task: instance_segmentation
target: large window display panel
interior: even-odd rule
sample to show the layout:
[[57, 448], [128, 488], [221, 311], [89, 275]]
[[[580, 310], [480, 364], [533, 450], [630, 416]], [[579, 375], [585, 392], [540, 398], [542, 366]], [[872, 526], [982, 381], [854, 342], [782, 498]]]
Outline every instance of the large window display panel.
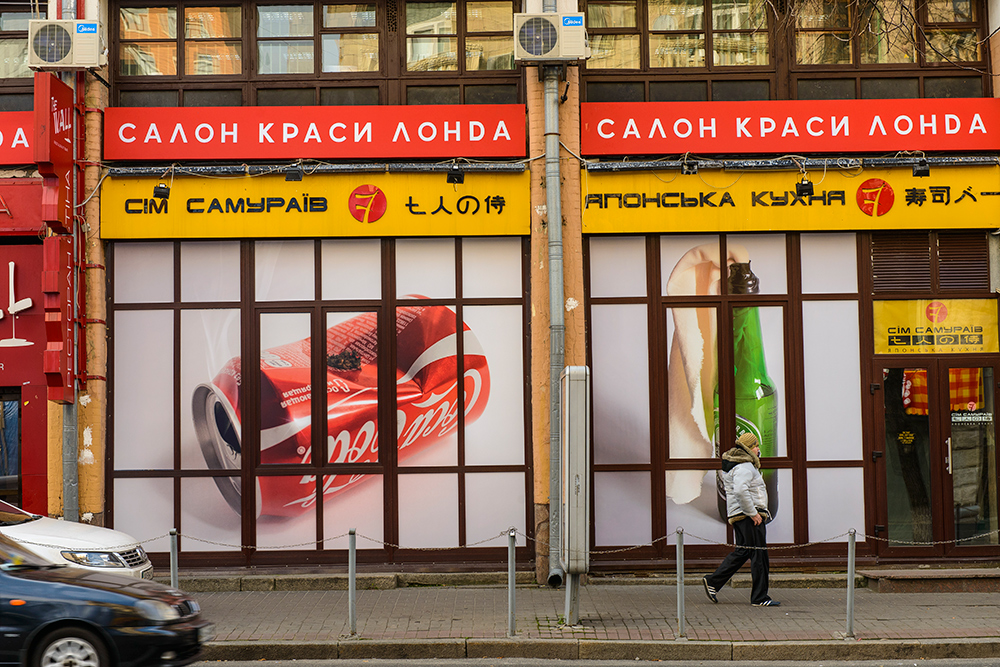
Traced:
[[181, 244], [181, 300], [185, 302], [238, 302], [240, 298], [240, 244], [236, 241], [224, 242], [187, 242]]
[[[505, 547], [487, 539], [512, 526], [530, 534], [525, 364], [524, 241], [518, 238], [394, 239], [116, 243], [110, 252], [118, 278], [138, 284], [148, 279], [141, 269], [147, 262], [157, 286], [129, 285], [115, 291], [124, 299], [113, 303], [112, 389], [117, 401], [111, 415], [113, 526], [138, 528], [137, 514], [116, 495], [139, 488], [163, 510], [164, 532], [175, 526], [186, 537], [181, 550], [196, 561], [215, 562], [229, 553], [242, 562], [244, 543], [258, 546], [252, 557], [262, 563], [288, 562], [282, 551], [329, 551], [347, 548], [346, 531], [357, 528], [363, 549], [406, 548]], [[394, 400], [397, 410], [386, 409], [385, 399]], [[253, 266], [252, 280], [242, 271]]]
[[623, 304], [619, 305], [594, 305], [591, 310], [591, 329], [593, 372], [592, 380], [594, 437], [594, 464], [641, 464], [650, 462], [648, 337], [646, 306]]
[[174, 411], [161, 409], [149, 410], [150, 406], [172, 406], [174, 393], [173, 314], [170, 310], [119, 311], [115, 319], [114, 357], [115, 387], [113, 393], [115, 464], [116, 470], [168, 470], [174, 468]]
[[[180, 488], [181, 524], [181, 538], [185, 543], [181, 549], [192, 551], [225, 552], [239, 553], [243, 544], [240, 521], [234, 518], [233, 509], [219, 491], [216, 479], [200, 477], [186, 477], [181, 480]], [[240, 477], [232, 477], [222, 481], [234, 486], [235, 490], [240, 491]], [[168, 506], [170, 498], [165, 498], [163, 504]]]
[[520, 370], [523, 366], [523, 350], [519, 333], [523, 330], [521, 306], [468, 306], [463, 309], [463, 318], [468, 329], [465, 333], [465, 341], [471, 344], [473, 333], [482, 350], [482, 362], [477, 363], [467, 344], [464, 363], [468, 366], [464, 371], [465, 461], [466, 465], [520, 465], [524, 463], [525, 452], [524, 411], [524, 380]]
[[[400, 466], [455, 466], [458, 461], [458, 423], [459, 379], [456, 314], [452, 307], [415, 304], [396, 309], [397, 378], [396, 383], [397, 447]], [[475, 357], [474, 366], [481, 371], [488, 371], [485, 359], [477, 340], [471, 352]], [[471, 342], [472, 338], [468, 336], [462, 340]], [[473, 361], [468, 356], [462, 361]]]
[[174, 247], [172, 243], [140, 242], [121, 245], [115, 255], [114, 298], [116, 303], [165, 303], [173, 301], [174, 295], [173, 269], [174, 255]]
[[594, 521], [595, 547], [608, 546], [631, 546], [648, 544], [652, 541], [651, 510], [651, 482], [649, 472], [596, 472], [594, 476]]
[[591, 293], [593, 297], [646, 296], [646, 282], [645, 241], [644, 237], [610, 237], [592, 239], [590, 243], [590, 277]]
[[[224, 396], [215, 380], [223, 381], [226, 367], [232, 369], [233, 360], [239, 358], [241, 330], [240, 313], [239, 309], [193, 309], [181, 311], [181, 337], [180, 384], [181, 396], [192, 399], [180, 401], [181, 467], [185, 469], [209, 469], [238, 471], [240, 467], [242, 420], [235, 405]], [[215, 460], [220, 466], [210, 465]]]
[[309, 300], [315, 295], [314, 269], [314, 245], [312, 241], [302, 240], [286, 241], [258, 241], [255, 245], [254, 261], [255, 275], [255, 298], [260, 301]]
[[[324, 505], [323, 511], [324, 549], [347, 549], [349, 545], [349, 531], [355, 528], [357, 537], [357, 548], [362, 549], [380, 548], [384, 539], [384, 475], [362, 475], [350, 475], [350, 492], [337, 499], [337, 502]], [[324, 480], [324, 488], [327, 489], [340, 482], [339, 476], [327, 476]]]
[[801, 275], [801, 285], [803, 294], [844, 293], [852, 294], [858, 292], [857, 257], [857, 234], [844, 234], [810, 233], [800, 235]]
[[[809, 541], [831, 540], [835, 538], [839, 542], [847, 542], [846, 533], [851, 529], [857, 530], [858, 541], [864, 541], [865, 529], [865, 495], [864, 472], [863, 468], [816, 468], [807, 470], [807, 481], [808, 491], [807, 506], [809, 514]], [[836, 511], [831, 511], [831, 501], [836, 507]]]
[[811, 461], [834, 460], [861, 460], [863, 452], [862, 411], [858, 302], [853, 301], [818, 301], [803, 303], [803, 351], [804, 355], [806, 450], [807, 459]]

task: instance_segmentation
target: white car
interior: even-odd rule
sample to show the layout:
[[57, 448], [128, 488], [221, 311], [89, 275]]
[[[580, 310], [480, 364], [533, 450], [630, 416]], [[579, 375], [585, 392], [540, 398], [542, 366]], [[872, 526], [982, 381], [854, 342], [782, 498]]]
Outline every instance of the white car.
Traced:
[[92, 571], [117, 574], [146, 579], [153, 579], [153, 567], [145, 552], [135, 539], [122, 532], [82, 523], [63, 521], [29, 513], [4, 501], [0, 501], [0, 533], [27, 549], [51, 562]]

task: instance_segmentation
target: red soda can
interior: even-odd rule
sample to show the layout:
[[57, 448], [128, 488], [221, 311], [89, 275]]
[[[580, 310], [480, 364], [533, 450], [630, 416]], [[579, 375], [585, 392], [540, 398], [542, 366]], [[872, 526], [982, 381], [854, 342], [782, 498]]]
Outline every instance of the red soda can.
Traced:
[[[483, 413], [489, 397], [490, 379], [486, 355], [470, 327], [462, 325], [464, 360], [460, 402], [455, 311], [446, 306], [412, 306], [396, 308], [397, 367], [396, 372], [398, 455], [400, 461], [449, 437], [458, 427], [458, 412], [464, 402], [466, 424], [471, 423]], [[326, 329], [327, 383], [327, 440], [329, 463], [365, 463], [378, 461], [377, 313], [363, 313]], [[312, 452], [311, 340], [305, 339], [265, 350], [260, 356], [261, 432], [261, 465], [309, 463]], [[240, 471], [242, 463], [240, 396], [242, 382], [240, 357], [231, 358], [211, 383], [199, 385], [193, 394], [193, 420], [201, 449], [210, 469]], [[297, 516], [316, 504], [315, 475], [257, 477], [257, 516]], [[326, 500], [352, 487], [366, 476], [359, 474], [327, 475], [322, 491]], [[235, 511], [241, 512], [240, 477], [215, 477], [220, 492]]]

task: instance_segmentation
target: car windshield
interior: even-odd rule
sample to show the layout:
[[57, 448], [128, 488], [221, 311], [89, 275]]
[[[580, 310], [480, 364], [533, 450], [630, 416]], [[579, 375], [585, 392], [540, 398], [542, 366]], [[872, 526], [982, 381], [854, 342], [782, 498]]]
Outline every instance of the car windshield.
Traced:
[[30, 552], [4, 536], [0, 534], [0, 570], [13, 569], [20, 567], [33, 567], [48, 568], [54, 565]]
[[38, 516], [29, 513], [15, 506], [0, 500], [0, 526], [8, 526], [21, 524], [38, 519]]

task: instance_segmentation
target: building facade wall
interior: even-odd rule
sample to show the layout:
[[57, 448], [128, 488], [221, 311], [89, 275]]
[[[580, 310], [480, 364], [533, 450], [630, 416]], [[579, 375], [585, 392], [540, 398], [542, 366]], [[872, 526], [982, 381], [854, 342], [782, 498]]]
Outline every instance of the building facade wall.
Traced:
[[[808, 155], [838, 160], [885, 154], [863, 146], [824, 152], [732, 148], [699, 153], [698, 146], [638, 146], [588, 153], [588, 105], [688, 103], [753, 105], [805, 101], [861, 109], [867, 99], [993, 97], [995, 2], [915, 8], [914, 49], [884, 49], [857, 30], [860, 15], [762, 13], [750, 3], [722, 9], [707, 1], [675, 25], [648, 3], [581, 1], [591, 35], [591, 60], [559, 69], [561, 221], [546, 211], [544, 96], [538, 69], [514, 64], [505, 26], [476, 18], [495, 4], [461, 0], [452, 12], [425, 16], [419, 3], [378, 2], [360, 9], [346, 27], [318, 1], [283, 19], [266, 3], [229, 3], [215, 18], [240, 14], [228, 33], [188, 32], [206, 9], [200, 4], [87, 3], [85, 12], [106, 18], [111, 56], [105, 79], [85, 75], [83, 195], [86, 291], [84, 390], [78, 405], [80, 510], [88, 519], [159, 539], [149, 547], [163, 558], [165, 529], [197, 525], [227, 546], [187, 540], [184, 563], [338, 562], [344, 559], [342, 541], [303, 549], [302, 544], [341, 534], [334, 510], [313, 508], [295, 531], [257, 519], [261, 480], [302, 477], [319, 494], [336, 475], [372, 475], [384, 480], [371, 516], [383, 543], [365, 556], [373, 562], [416, 564], [502, 561], [502, 543], [479, 545], [489, 511], [475, 481], [494, 475], [503, 512], [521, 531], [519, 555], [544, 579], [549, 564], [550, 436], [549, 224], [561, 225], [566, 365], [590, 365], [594, 383], [593, 543], [598, 550], [634, 547], [621, 556], [594, 555], [595, 568], [658, 568], [669, 566], [673, 528], [699, 526], [713, 542], [728, 541], [725, 524], [712, 515], [714, 409], [707, 409], [702, 443], [712, 451], [678, 455], [677, 407], [671, 386], [677, 315], [714, 313], [717, 368], [727, 368], [734, 354], [728, 332], [739, 307], [759, 306], [767, 339], [780, 341], [766, 356], [784, 397], [779, 409], [783, 445], [770, 457], [784, 505], [772, 528], [773, 541], [797, 545], [843, 534], [845, 525], [822, 525], [824, 498], [842, 486], [852, 489], [850, 524], [878, 538], [889, 508], [878, 440], [885, 437], [885, 407], [871, 402], [881, 369], [923, 368], [939, 385], [930, 394], [945, 403], [944, 376], [964, 362], [956, 352], [939, 353], [922, 366], [906, 356], [880, 356], [875, 347], [875, 301], [989, 300], [980, 287], [878, 293], [870, 256], [882, 227], [846, 224], [838, 213], [750, 225], [738, 215], [694, 223], [667, 209], [636, 228], [624, 215], [597, 229], [588, 226], [589, 197], [608, 190], [628, 194], [599, 166], [618, 163], [627, 180], [662, 183], [657, 192], [717, 190], [721, 195], [750, 162]], [[410, 470], [390, 447], [368, 467], [315, 458], [270, 469], [260, 458], [260, 433], [250, 436], [255, 460], [217, 474], [197, 458], [184, 339], [194, 311], [225, 311], [240, 323], [206, 382], [232, 358], [257, 366], [270, 316], [299, 314], [310, 319], [300, 338], [319, 338], [332, 312], [377, 313], [380, 326], [379, 432], [396, 431], [390, 376], [399, 347], [390, 324], [406, 298], [392, 287], [407, 268], [396, 261], [416, 245], [453, 244], [455, 286], [463, 284], [465, 251], [485, 239], [518, 246], [520, 288], [515, 295], [440, 294], [433, 306], [519, 310], [519, 325], [502, 339], [522, 353], [516, 372], [522, 400], [507, 416], [522, 427], [511, 458], [475, 461], [465, 430], [445, 447], [453, 453]], [[188, 222], [122, 234], [123, 201], [105, 202], [118, 186], [142, 188], [143, 207], [164, 205], [149, 194], [160, 183], [171, 188], [173, 211], [191, 200], [185, 189], [221, 168], [267, 169], [310, 168], [356, 168], [377, 160], [407, 159], [426, 171], [471, 157], [463, 153], [346, 157], [337, 150], [317, 157], [256, 152], [235, 160], [212, 154], [112, 153], [116, 131], [104, 121], [108, 109], [131, 107], [137, 119], [175, 109], [218, 119], [218, 107], [326, 106], [332, 117], [360, 101], [407, 115], [407, 105], [513, 105], [526, 109], [524, 149], [517, 156], [482, 156], [498, 166], [513, 159], [528, 170], [518, 193], [528, 201], [514, 231], [436, 233], [425, 227], [362, 235], [379, 264], [379, 292], [362, 298], [325, 298], [320, 283], [309, 298], [257, 299], [259, 258], [283, 244], [310, 259], [280, 265], [292, 275], [308, 263], [318, 277], [330, 248], [350, 245], [338, 230], [304, 234], [278, 230], [217, 233]], [[761, 294], [739, 299], [725, 291], [676, 295], [664, 288], [679, 259], [696, 246], [750, 256], [763, 285]], [[920, 205], [903, 197], [910, 158], [931, 157], [932, 179], [956, 167], [932, 159], [998, 152], [992, 147], [939, 143], [932, 149], [902, 143], [887, 177], [905, 179], [896, 207], [909, 212], [896, 229], [908, 233], [928, 229]], [[238, 290], [221, 301], [185, 299], [191, 257], [208, 246], [226, 256]], [[226, 528], [198, 523], [201, 498], [219, 500], [222, 477], [258, 494]], [[50, 405], [45, 426], [49, 513], [61, 514], [62, 411]], [[413, 498], [429, 499], [436, 479], [450, 491], [440, 507], [449, 528], [422, 542]], [[720, 386], [719, 430], [736, 426], [735, 375], [723, 372], [700, 387]], [[990, 543], [970, 547], [912, 552], [919, 557], [976, 559], [994, 554]], [[836, 394], [816, 377], [826, 344], [844, 372]], [[31, 86], [21, 72], [4, 81], [3, 99], [23, 106]], [[807, 172], [819, 191], [854, 172], [812, 165]], [[790, 562], [835, 560], [836, 546], [819, 544], [795, 551]], [[933, 517], [935, 538], [952, 539], [962, 530], [942, 510]], [[768, 192], [791, 191], [804, 169], [785, 160], [781, 188], [769, 180]], [[934, 463], [934, 500], [948, 506], [951, 483]], [[959, 38], [950, 57], [940, 57], [946, 34], [983, 37], [986, 49]], [[862, 551], [872, 558], [910, 557], [875, 540]], [[466, 172], [467, 182], [502, 186], [510, 175]], [[825, 422], [819, 405], [844, 400], [851, 408]], [[969, 367], [993, 368], [995, 351], [969, 356]], [[154, 387], [161, 403], [130, 404], [144, 387]], [[938, 226], [969, 233], [992, 225], [955, 222]], [[323, 61], [337, 39], [357, 50]], [[693, 547], [694, 558], [714, 558], [720, 546]], [[174, 24], [143, 25], [141, 17], [166, 17], [173, 10]], [[367, 72], [347, 67], [347, 56], [366, 56]], [[151, 509], [133, 503], [152, 488], [158, 495]], [[972, 165], [973, 179], [992, 179], [992, 167]], [[833, 326], [846, 329], [841, 345], [824, 340]], [[151, 298], [118, 298], [130, 289], [157, 292]], [[374, 51], [352, 40], [357, 34], [378, 40]], [[422, 30], [430, 19], [444, 21], [430, 39]], [[465, 44], [498, 49], [485, 60]], [[895, 38], [905, 26], [888, 23], [882, 36]], [[689, 475], [700, 492], [677, 491]], [[256, 548], [294, 545], [262, 557]], [[314, 363], [309, 378], [320, 387], [320, 364]], [[326, 441], [314, 434], [311, 451], [321, 452]], [[324, 183], [341, 183], [349, 176], [325, 174]], [[258, 388], [243, 400], [261, 405]], [[679, 174], [699, 161], [700, 174]], [[160, 337], [163, 355], [148, 342]]]

